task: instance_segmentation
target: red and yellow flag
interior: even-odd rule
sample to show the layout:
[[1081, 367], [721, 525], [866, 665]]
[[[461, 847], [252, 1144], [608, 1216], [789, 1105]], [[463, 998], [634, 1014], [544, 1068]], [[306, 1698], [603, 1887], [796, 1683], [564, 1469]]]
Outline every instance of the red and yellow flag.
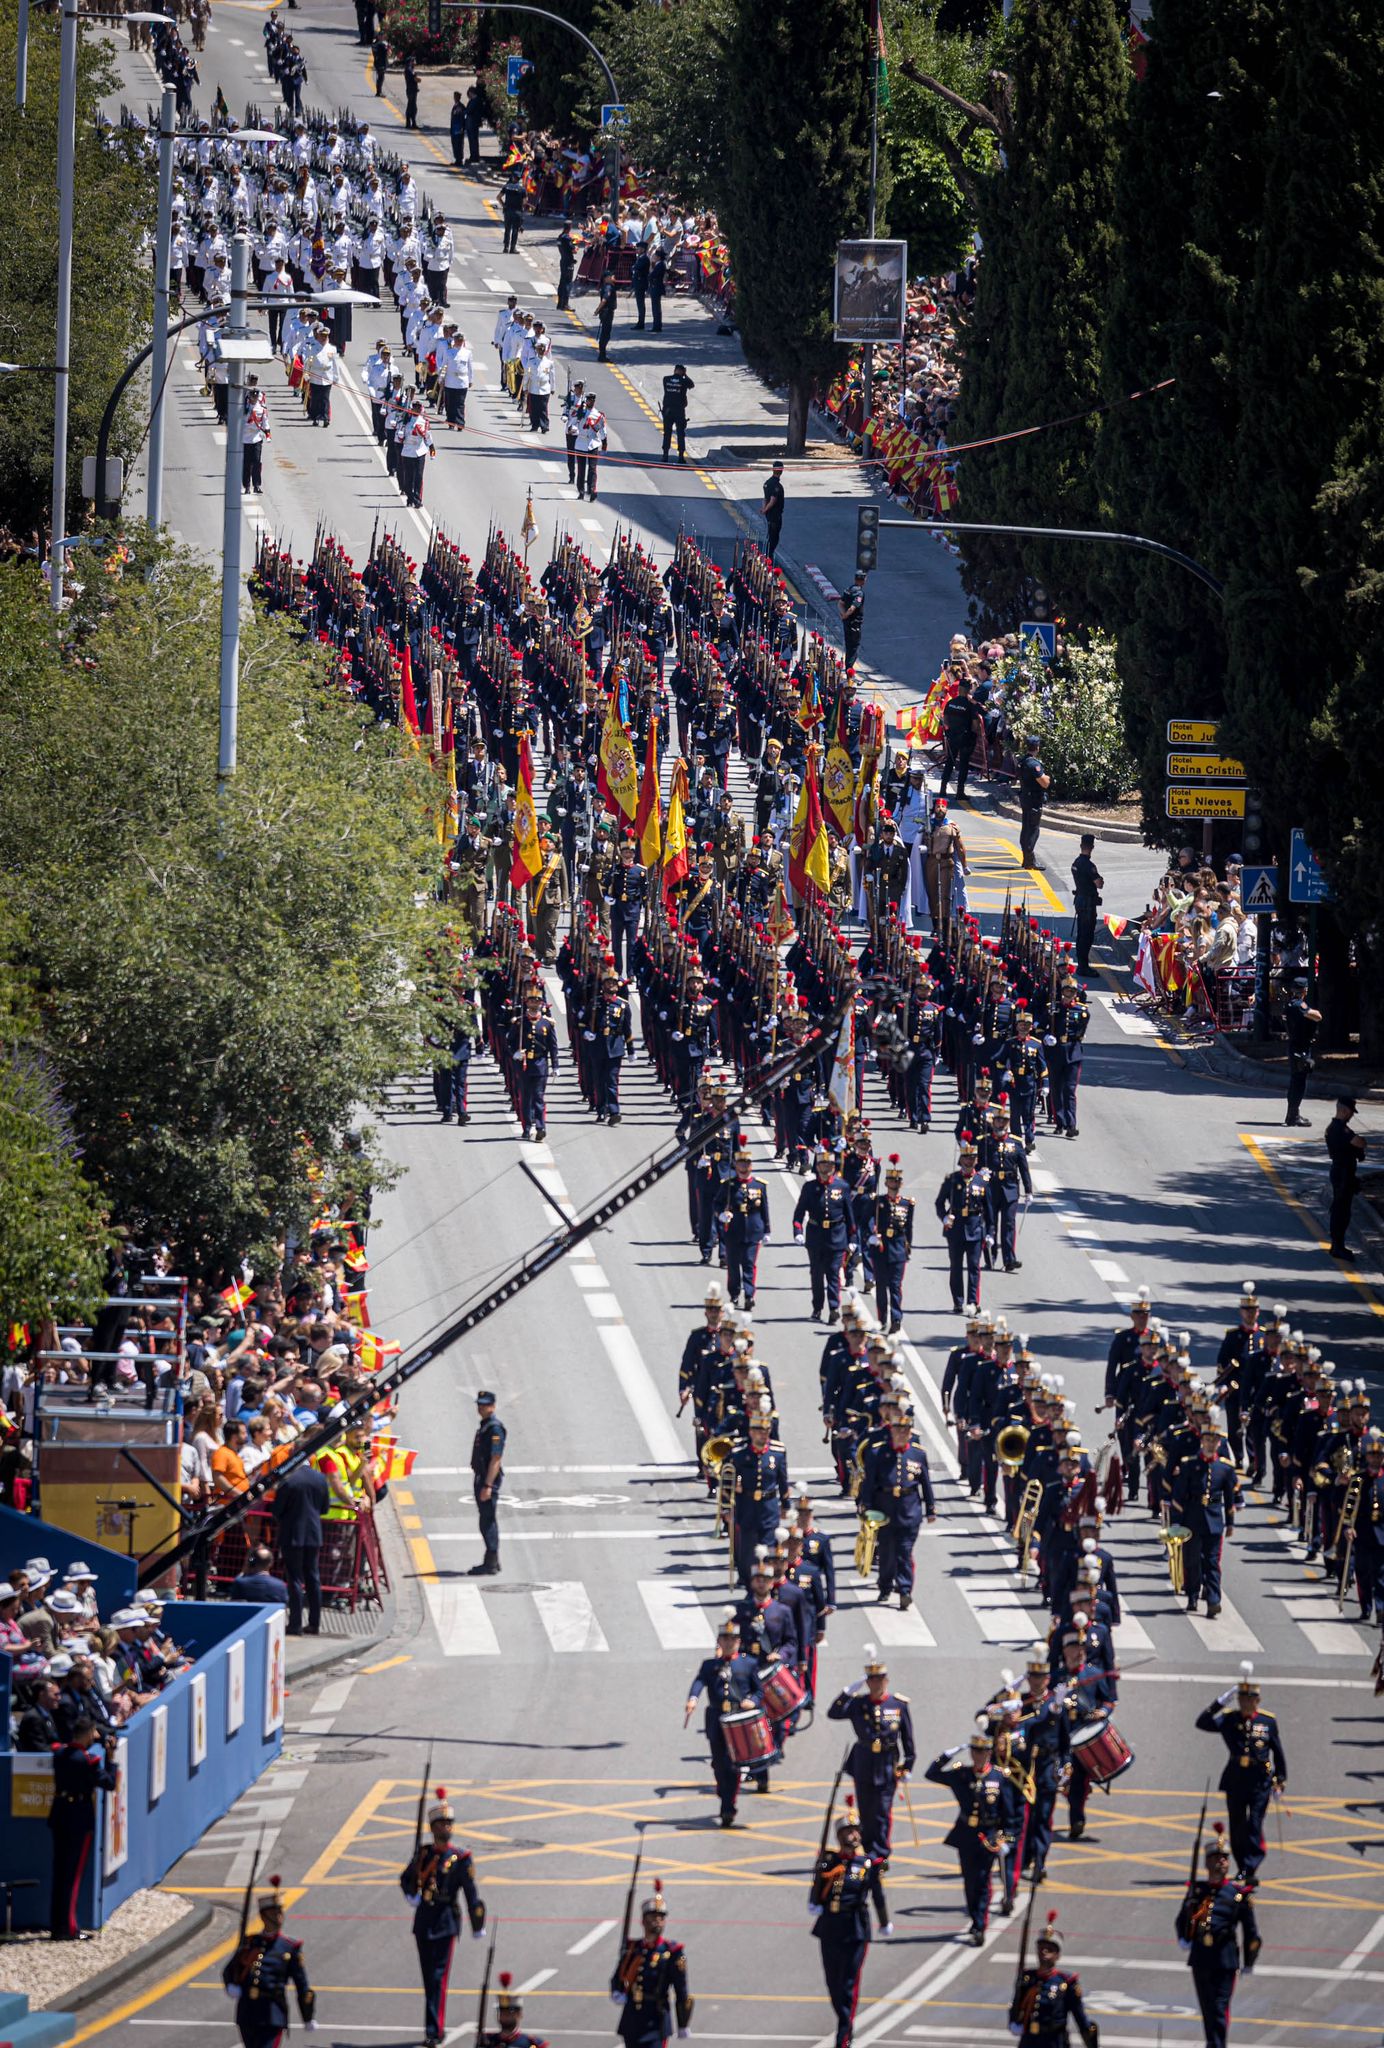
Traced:
[[402, 1346], [398, 1340], [388, 1340], [367, 1329], [362, 1335], [359, 1351], [360, 1361], [364, 1370], [373, 1373], [389, 1358], [401, 1356]]
[[830, 882], [830, 855], [828, 838], [819, 796], [817, 778], [817, 748], [809, 748], [805, 776], [791, 835], [788, 873], [790, 884], [800, 896], [807, 897], [809, 886], [814, 886], [824, 894], [828, 893]]
[[254, 1288], [243, 1283], [234, 1283], [221, 1291], [219, 1297], [226, 1305], [232, 1314], [238, 1314], [253, 1298]]
[[779, 945], [796, 934], [796, 925], [787, 898], [783, 881], [780, 876], [776, 896], [770, 911], [768, 921], [768, 931], [775, 944]]
[[519, 747], [519, 769], [516, 791], [510, 882], [512, 888], [522, 889], [541, 871], [542, 861], [533, 791], [533, 770], [529, 739], [526, 733], [521, 737]]
[[661, 853], [661, 825], [656, 717], [650, 717], [643, 771], [640, 783], [635, 828], [641, 862], [649, 869], [657, 867]]
[[367, 1292], [363, 1288], [355, 1290], [346, 1290], [344, 1297], [344, 1307], [347, 1320], [363, 1331], [370, 1328]]
[[662, 889], [665, 903], [671, 901], [674, 890], [689, 872], [690, 864], [685, 816], [685, 804], [688, 787], [686, 762], [680, 758], [673, 768], [664, 837]]
[[634, 820], [638, 804], [638, 771], [633, 745], [619, 714], [619, 687], [612, 689], [600, 743], [597, 785], [609, 811], [630, 821]]
[[827, 824], [842, 838], [849, 836], [852, 830], [856, 777], [847, 744], [847, 703], [843, 692], [839, 702], [835, 730], [825, 758], [823, 781]]
[[410, 645], [406, 639], [403, 651], [401, 669], [401, 702], [405, 729], [415, 740], [420, 736], [421, 728], [414, 686]]

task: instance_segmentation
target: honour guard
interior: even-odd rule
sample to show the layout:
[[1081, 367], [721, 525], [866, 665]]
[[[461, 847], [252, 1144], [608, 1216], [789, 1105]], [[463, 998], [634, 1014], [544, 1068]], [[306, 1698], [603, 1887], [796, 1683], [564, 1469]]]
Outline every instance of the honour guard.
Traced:
[[754, 1306], [759, 1250], [770, 1233], [768, 1192], [765, 1183], [753, 1173], [753, 1161], [749, 1146], [742, 1141], [733, 1154], [735, 1178], [724, 1185], [721, 1218], [728, 1263], [728, 1284], [732, 1304], [750, 1311]]
[[89, 1858], [96, 1825], [96, 1794], [99, 1789], [113, 1794], [117, 1785], [115, 1732], [109, 1727], [99, 1734], [93, 1721], [84, 1715], [72, 1725], [69, 1740], [55, 1749], [53, 1761], [54, 1799], [47, 1818], [52, 1838], [52, 1879], [50, 1899], [50, 1932], [53, 1940], [79, 1941], [78, 1896], [82, 1874]]
[[741, 1582], [748, 1585], [757, 1547], [771, 1543], [779, 1523], [788, 1510], [789, 1480], [786, 1456], [782, 1446], [771, 1442], [770, 1425], [772, 1402], [766, 1395], [748, 1418], [749, 1442], [730, 1454], [735, 1478], [734, 1507], [734, 1555]]
[[1098, 2028], [1085, 2012], [1078, 1976], [1058, 1968], [1062, 1947], [1056, 1911], [1049, 1911], [1044, 1929], [1037, 1938], [1037, 1967], [1020, 1970], [1009, 2015], [1010, 2032], [1033, 2048], [1069, 2048], [1069, 2023], [1076, 2027], [1085, 2048], [1098, 2048]]
[[[716, 1655], [703, 1661], [690, 1686], [685, 1710], [684, 1727], [690, 1722], [699, 1698], [705, 1693], [705, 1729], [720, 1806], [720, 1825], [726, 1829], [734, 1824], [742, 1763], [731, 1756], [723, 1723], [724, 1716], [760, 1705], [757, 1659], [741, 1651], [741, 1629], [733, 1610], [726, 1610], [718, 1630]], [[767, 1790], [767, 1772], [762, 1777]]]
[[870, 1906], [872, 1902], [880, 1934], [887, 1938], [892, 1932], [882, 1883], [880, 1862], [863, 1853], [861, 1830], [847, 1797], [847, 1816], [836, 1824], [836, 1851], [824, 1847], [818, 1858], [811, 1886], [809, 1909], [814, 1937], [819, 1941], [827, 1991], [836, 2017], [835, 2048], [850, 2048], [860, 1983], [871, 1937]]
[[675, 2013], [678, 2038], [688, 2038], [694, 2002], [688, 1988], [687, 1962], [683, 1945], [665, 1939], [667, 1907], [660, 1881], [655, 1878], [653, 1895], [641, 1904], [642, 1939], [629, 1939], [611, 1982], [611, 1996], [622, 2008], [617, 2032], [628, 2048], [663, 2048], [671, 2033]]
[[981, 1256], [986, 1233], [989, 1202], [987, 1174], [977, 1170], [977, 1145], [968, 1130], [961, 1135], [957, 1168], [944, 1179], [936, 1199], [936, 1213], [943, 1224], [949, 1259], [953, 1311], [960, 1314], [967, 1306], [979, 1308]]
[[877, 1314], [882, 1327], [886, 1324], [891, 1335], [902, 1329], [904, 1277], [913, 1246], [914, 1199], [902, 1193], [903, 1172], [899, 1154], [890, 1154], [885, 1174], [886, 1192], [872, 1199], [869, 1224], [869, 1245], [872, 1252]]
[[1206, 1878], [1191, 1882], [1176, 1919], [1177, 1938], [1188, 1957], [1202, 2017], [1206, 2048], [1226, 2048], [1230, 2006], [1240, 1967], [1243, 1941], [1243, 1967], [1248, 1974], [1262, 1949], [1252, 1903], [1253, 1886], [1229, 1880], [1229, 1854], [1224, 1841], [1224, 1823], [1215, 1823], [1215, 1838], [1205, 1851]]
[[945, 1839], [958, 1853], [969, 1921], [968, 1937], [972, 1945], [981, 1947], [988, 1921], [992, 1875], [1003, 1846], [1006, 1828], [1010, 1825], [1015, 1794], [1011, 1783], [994, 1767], [992, 1737], [987, 1719], [980, 1719], [969, 1741], [967, 1761], [962, 1762], [963, 1746], [957, 1746], [938, 1757], [924, 1772], [927, 1781], [948, 1787], [957, 1801], [958, 1813]]
[[478, 2037], [478, 2048], [548, 2048], [547, 2041], [522, 2029], [523, 1997], [512, 1985], [511, 1972], [500, 1972], [497, 2002], [498, 2028]]
[[824, 1300], [829, 1324], [837, 1323], [839, 1315], [842, 1266], [849, 1245], [851, 1198], [845, 1182], [836, 1174], [834, 1154], [824, 1147], [817, 1153], [814, 1164], [815, 1178], [804, 1183], [793, 1215], [794, 1238], [806, 1243], [810, 1268], [813, 1319], [822, 1320]]
[[283, 1935], [284, 1912], [278, 1875], [269, 1877], [270, 1891], [257, 1901], [262, 1925], [255, 1933], [242, 1938], [222, 1971], [223, 1983], [235, 2003], [236, 2022], [244, 2048], [276, 2048], [289, 2024], [288, 1989], [291, 1982], [296, 1994], [300, 2017], [309, 2029], [314, 2025], [315, 1998], [304, 1967], [301, 1942]]
[[444, 1787], [438, 1786], [437, 1803], [426, 1813], [433, 1841], [427, 1846], [420, 1843], [400, 1877], [401, 1890], [414, 1909], [413, 1930], [424, 1988], [426, 2048], [434, 2048], [444, 2040], [447, 1987], [455, 1942], [460, 1930], [459, 1896], [464, 1898], [473, 1938], [483, 1938], [486, 1910], [477, 1892], [471, 1854], [451, 1847], [454, 1817]]
[[909, 1701], [889, 1691], [887, 1665], [872, 1644], [867, 1644], [865, 1676], [844, 1690], [828, 1707], [828, 1719], [848, 1722], [856, 1736], [845, 1766], [853, 1781], [865, 1853], [884, 1868], [890, 1852], [893, 1802], [900, 1782], [912, 1771], [917, 1761]]
[[1233, 1532], [1235, 1515], [1242, 1502], [1235, 1468], [1221, 1456], [1223, 1438], [1214, 1421], [1201, 1430], [1199, 1454], [1180, 1463], [1172, 1482], [1172, 1520], [1188, 1529], [1183, 1561], [1187, 1611], [1194, 1612], [1204, 1592], [1208, 1619], [1215, 1619], [1221, 1611], [1222, 1550], [1226, 1534]]
[[879, 1535], [879, 1589], [876, 1603], [885, 1603], [896, 1591], [900, 1608], [906, 1611], [913, 1605], [914, 1563], [913, 1552], [925, 1510], [928, 1523], [936, 1521], [936, 1507], [927, 1456], [912, 1434], [911, 1410], [904, 1405], [888, 1429], [887, 1440], [873, 1442], [864, 1454], [859, 1500], [862, 1507], [877, 1510], [886, 1516]]
[[1271, 1797], [1286, 1790], [1286, 1760], [1276, 1718], [1261, 1708], [1261, 1689], [1253, 1674], [1253, 1664], [1244, 1662], [1238, 1685], [1223, 1692], [1196, 1720], [1199, 1731], [1220, 1734], [1229, 1755], [1218, 1786], [1227, 1801], [1230, 1846], [1238, 1878], [1254, 1882], [1265, 1855], [1264, 1822]]
[[1010, 1133], [1010, 1114], [1007, 1100], [1001, 1095], [991, 1114], [991, 1131], [982, 1144], [982, 1163], [989, 1176], [990, 1224], [1006, 1273], [1018, 1271], [1022, 1263], [1017, 1254], [1017, 1234], [1021, 1197], [1026, 1204], [1032, 1194], [1032, 1180], [1025, 1147]]
[[558, 1041], [551, 1018], [543, 1014], [544, 1000], [541, 990], [535, 986], [525, 991], [523, 1019], [515, 1030], [512, 1048], [519, 1072], [520, 1090], [520, 1118], [525, 1139], [540, 1141], [546, 1138], [546, 1088], [549, 1077], [558, 1068]]

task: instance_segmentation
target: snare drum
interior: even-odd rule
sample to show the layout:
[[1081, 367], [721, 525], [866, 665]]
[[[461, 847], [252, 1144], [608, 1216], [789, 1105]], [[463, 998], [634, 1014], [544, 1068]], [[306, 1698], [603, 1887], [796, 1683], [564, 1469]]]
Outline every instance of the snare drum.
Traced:
[[758, 1708], [749, 1707], [725, 1714], [721, 1716], [721, 1728], [731, 1760], [742, 1766], [752, 1766], [770, 1760], [774, 1754], [774, 1742], [769, 1717]]
[[1081, 1768], [1092, 1784], [1107, 1786], [1131, 1767], [1136, 1757], [1109, 1718], [1079, 1729], [1072, 1734], [1070, 1747], [1073, 1761]]
[[786, 1719], [802, 1705], [806, 1697], [806, 1685], [793, 1667], [783, 1664], [778, 1664], [768, 1668], [761, 1676], [760, 1690], [770, 1719], [775, 1722]]

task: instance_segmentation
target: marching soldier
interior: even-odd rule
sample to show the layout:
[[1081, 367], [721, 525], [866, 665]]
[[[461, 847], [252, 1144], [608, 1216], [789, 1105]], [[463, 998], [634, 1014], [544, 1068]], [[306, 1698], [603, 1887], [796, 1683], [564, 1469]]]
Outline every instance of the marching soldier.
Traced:
[[1025, 1869], [1031, 1864], [1034, 1883], [1042, 1883], [1046, 1875], [1046, 1862], [1051, 1847], [1055, 1809], [1063, 1770], [1070, 1770], [1069, 1722], [1061, 1698], [1051, 1690], [1049, 1662], [1045, 1648], [1039, 1643], [1030, 1654], [1025, 1673], [1026, 1692], [1021, 1702], [1019, 1729], [1034, 1781], [1034, 1798], [1031, 1804], [1023, 1857]]
[[548, 2048], [547, 2041], [522, 2029], [523, 1998], [521, 1993], [512, 1988], [512, 1976], [508, 1971], [499, 1973], [497, 2002], [498, 2028], [478, 2037], [478, 2048]]
[[539, 1141], [546, 1139], [546, 1088], [549, 1077], [558, 1067], [558, 1041], [551, 1018], [544, 1014], [544, 999], [540, 988], [532, 986], [525, 992], [523, 1018], [513, 1033], [511, 1049], [519, 1070], [520, 1100], [519, 1113], [525, 1139]]
[[822, 1320], [825, 1300], [826, 1320], [835, 1325], [839, 1317], [842, 1264], [849, 1244], [850, 1214], [850, 1194], [844, 1181], [836, 1174], [833, 1154], [824, 1148], [815, 1155], [815, 1178], [805, 1183], [794, 1210], [793, 1227], [796, 1240], [806, 1243], [810, 1267], [813, 1319]]
[[885, 1869], [890, 1851], [893, 1804], [899, 1783], [907, 1778], [917, 1762], [909, 1701], [889, 1691], [887, 1666], [873, 1644], [867, 1644], [864, 1677], [842, 1691], [828, 1708], [828, 1719], [847, 1722], [856, 1736], [845, 1765], [854, 1787], [865, 1853]]
[[925, 1510], [928, 1523], [936, 1521], [935, 1499], [926, 1454], [913, 1436], [910, 1411], [905, 1407], [888, 1430], [888, 1442], [873, 1444], [864, 1456], [859, 1503], [887, 1515], [879, 1537], [879, 1588], [876, 1604], [885, 1603], [896, 1590], [900, 1609], [906, 1611], [913, 1605], [914, 1564], [913, 1553]]
[[1201, 1595], [1205, 1594], [1207, 1619], [1215, 1619], [1221, 1611], [1222, 1550], [1226, 1534], [1233, 1532], [1235, 1515], [1242, 1503], [1237, 1476], [1233, 1466], [1221, 1456], [1222, 1440], [1218, 1426], [1202, 1427], [1199, 1455], [1185, 1460], [1174, 1475], [1172, 1491], [1173, 1520], [1190, 1530], [1184, 1546], [1183, 1561], [1187, 1612], [1195, 1612]]
[[685, 1342], [678, 1374], [679, 1416], [691, 1400], [693, 1407], [696, 1445], [699, 1457], [704, 1437], [710, 1433], [708, 1408], [713, 1378], [718, 1369], [721, 1353], [720, 1337], [724, 1300], [719, 1282], [711, 1282], [704, 1297], [704, 1322], [690, 1333]]
[[869, 1223], [869, 1242], [872, 1253], [877, 1315], [882, 1327], [886, 1322], [891, 1335], [902, 1329], [904, 1277], [913, 1246], [914, 1199], [902, 1193], [903, 1171], [899, 1155], [890, 1154], [885, 1174], [885, 1194], [873, 1197]]
[[1020, 1972], [1009, 2014], [1010, 2032], [1035, 2048], [1067, 2048], [1069, 2022], [1077, 2028], [1085, 2048], [1098, 2048], [1099, 2030], [1085, 2012], [1078, 1976], [1058, 1968], [1063, 1941], [1056, 1925], [1056, 1910], [1048, 1912], [1045, 1929], [1037, 1937], [1037, 1965]]
[[1216, 1370], [1216, 1396], [1224, 1404], [1226, 1436], [1236, 1466], [1243, 1464], [1242, 1410], [1246, 1404], [1245, 1395], [1253, 1391], [1253, 1361], [1262, 1349], [1262, 1337], [1258, 1327], [1260, 1310], [1256, 1284], [1248, 1279], [1242, 1283], [1238, 1323], [1226, 1331], [1218, 1352]]
[[[823, 1613], [823, 1621], [836, 1610], [836, 1586], [834, 1562], [829, 1536], [815, 1525], [812, 1498], [804, 1491], [799, 1494], [797, 1502], [797, 1528], [801, 1543], [803, 1560], [822, 1574], [826, 1603]], [[824, 1639], [824, 1631], [819, 1639]]]
[[981, 1719], [969, 1740], [967, 1760], [961, 1762], [966, 1746], [957, 1746], [935, 1759], [923, 1773], [928, 1781], [949, 1788], [957, 1801], [958, 1813], [945, 1839], [958, 1853], [969, 1921], [968, 1939], [973, 1946], [981, 1947], [988, 1921], [992, 1875], [1013, 1813], [1014, 1787], [993, 1765], [993, 1740], [987, 1720]]
[[455, 1943], [460, 1931], [459, 1896], [464, 1898], [473, 1939], [484, 1937], [485, 1907], [477, 1892], [471, 1854], [451, 1847], [454, 1818], [444, 1787], [437, 1787], [437, 1803], [426, 1813], [433, 1841], [419, 1845], [400, 1877], [401, 1890], [414, 1909], [413, 1931], [418, 1953], [425, 2000], [425, 2048], [434, 2048], [444, 2040], [447, 1985]]
[[1001, 1046], [996, 1056], [1002, 1085], [1013, 1103], [1017, 1129], [1021, 1132], [1026, 1152], [1032, 1152], [1036, 1139], [1036, 1115], [1049, 1069], [1043, 1050], [1033, 1033], [1033, 1015], [1025, 998], [1018, 998], [1013, 1005], [1012, 1034]]
[[223, 1983], [235, 2001], [236, 2022], [244, 2048], [276, 2048], [289, 2024], [288, 1987], [293, 1984], [300, 2016], [308, 2029], [314, 2027], [315, 1997], [306, 1974], [301, 1942], [283, 1935], [284, 1912], [278, 1875], [269, 1877], [270, 1891], [257, 1901], [262, 1927], [241, 1942], [222, 1970]]
[[981, 1144], [982, 1163], [988, 1176], [990, 1226], [996, 1237], [1005, 1272], [1011, 1273], [1020, 1269], [1022, 1263], [1017, 1254], [1017, 1231], [1021, 1194], [1024, 1202], [1032, 1198], [1032, 1181], [1025, 1148], [1010, 1132], [1010, 1111], [1002, 1095], [991, 1113], [991, 1131]]
[[535, 950], [540, 963], [551, 966], [557, 958], [561, 921], [571, 908], [566, 866], [560, 846], [553, 843], [545, 824], [539, 831], [541, 867], [529, 885], [529, 903]]
[[1203, 2021], [1206, 2048], [1226, 2048], [1230, 2006], [1239, 1971], [1243, 1944], [1243, 1965], [1247, 1975], [1253, 1968], [1262, 1948], [1252, 1902], [1253, 1885], [1229, 1880], [1229, 1854], [1224, 1841], [1224, 1823], [1215, 1823], [1215, 1838], [1205, 1851], [1206, 1878], [1192, 1881], [1176, 1918], [1176, 1931], [1181, 1946], [1187, 1953]]
[[749, 1415], [748, 1441], [730, 1454], [735, 1483], [733, 1516], [735, 1561], [741, 1581], [748, 1586], [757, 1548], [772, 1541], [779, 1523], [788, 1510], [789, 1482], [786, 1454], [781, 1444], [770, 1443], [770, 1399], [762, 1396], [758, 1411]]
[[592, 1027], [596, 1051], [595, 1079], [598, 1092], [597, 1122], [605, 1121], [612, 1127], [621, 1123], [619, 1088], [621, 1068], [633, 1042], [633, 1023], [630, 1005], [615, 968], [607, 966], [602, 975], [600, 996], [595, 1008]]
[[1276, 1718], [1261, 1708], [1261, 1687], [1254, 1678], [1252, 1663], [1244, 1662], [1238, 1685], [1223, 1692], [1196, 1720], [1198, 1731], [1220, 1734], [1229, 1755], [1218, 1785], [1227, 1801], [1230, 1846], [1238, 1878], [1253, 1885], [1265, 1855], [1264, 1822], [1271, 1797], [1286, 1790], [1286, 1759]]
[[860, 1983], [871, 1937], [870, 1906], [872, 1902], [881, 1937], [893, 1933], [882, 1883], [880, 1861], [863, 1853], [860, 1825], [850, 1810], [836, 1825], [837, 1849], [823, 1849], [818, 1858], [811, 1886], [809, 1909], [814, 1937], [819, 1941], [827, 1992], [836, 2016], [836, 2048], [850, 2048]]
[[636, 860], [636, 847], [632, 830], [627, 830], [621, 841], [617, 865], [608, 879], [606, 902], [610, 909], [612, 949], [617, 968], [622, 973], [633, 972], [634, 949], [648, 892], [648, 869]]
[[760, 1705], [757, 1658], [742, 1653], [740, 1626], [732, 1609], [725, 1611], [718, 1631], [715, 1657], [704, 1659], [689, 1688], [683, 1727], [689, 1724], [699, 1698], [705, 1693], [704, 1729], [710, 1749], [712, 1766], [720, 1807], [720, 1824], [724, 1829], [734, 1825], [742, 1767], [730, 1754], [723, 1725], [724, 1715]]
[[725, 1185], [721, 1217], [728, 1262], [728, 1286], [732, 1304], [748, 1311], [754, 1307], [759, 1249], [771, 1232], [767, 1185], [753, 1173], [753, 1160], [749, 1147], [742, 1142], [734, 1154], [735, 1178]]
[[628, 2048], [662, 2048], [672, 2031], [675, 2014], [678, 2038], [688, 2038], [694, 2000], [688, 1989], [687, 1961], [683, 1945], [665, 1939], [667, 1907], [660, 1881], [655, 1878], [653, 1895], [641, 1904], [642, 1939], [629, 1939], [611, 1982], [611, 1997], [622, 2007], [617, 2032]]
[[980, 1297], [980, 1268], [988, 1214], [988, 1177], [977, 1169], [977, 1144], [967, 1132], [959, 1144], [957, 1168], [944, 1179], [936, 1200], [936, 1212], [944, 1227], [949, 1259], [953, 1312], [962, 1313], [967, 1306], [978, 1308]]

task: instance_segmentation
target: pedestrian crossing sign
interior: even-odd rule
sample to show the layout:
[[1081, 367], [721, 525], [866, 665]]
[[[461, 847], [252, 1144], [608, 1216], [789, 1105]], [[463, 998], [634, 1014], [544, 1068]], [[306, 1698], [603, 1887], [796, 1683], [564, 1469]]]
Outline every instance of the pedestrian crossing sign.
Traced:
[[1278, 870], [1276, 865], [1250, 867], [1242, 868], [1242, 907], [1247, 914], [1262, 914], [1272, 912], [1276, 906], [1278, 893]]
[[1054, 661], [1056, 654], [1056, 626], [1050, 621], [1022, 621], [1019, 630], [1020, 647], [1025, 653], [1034, 652], [1043, 663]]

